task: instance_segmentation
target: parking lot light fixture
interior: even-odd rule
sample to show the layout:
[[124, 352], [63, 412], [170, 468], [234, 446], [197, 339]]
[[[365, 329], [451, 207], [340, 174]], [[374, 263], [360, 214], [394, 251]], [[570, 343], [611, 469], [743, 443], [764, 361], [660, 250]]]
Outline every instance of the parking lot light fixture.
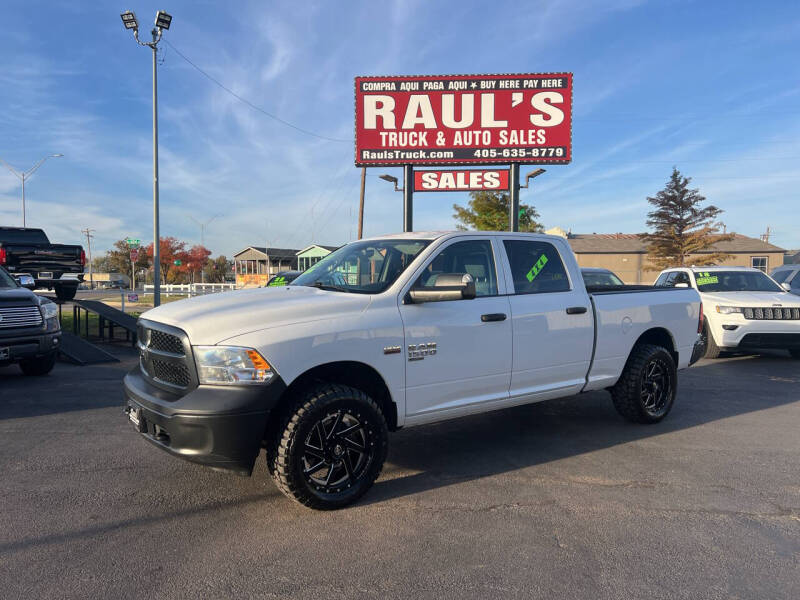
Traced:
[[164, 11], [158, 11], [156, 14], [155, 24], [159, 29], [163, 29], [168, 30], [171, 24], [172, 16]]
[[404, 189], [398, 187], [398, 178], [387, 174], [383, 174], [378, 177], [383, 180], [394, 184], [394, 191], [403, 193]]
[[121, 14], [121, 18], [126, 29], [131, 29], [138, 30], [138, 22], [135, 15], [133, 11], [126, 11]]
[[546, 170], [542, 168], [538, 168], [533, 171], [528, 173], [525, 180], [525, 185], [520, 185], [519, 188], [528, 188], [529, 186], [530, 180], [546, 172]]
[[155, 26], [151, 31], [152, 41], [144, 42], [139, 39], [138, 30], [138, 23], [132, 11], [125, 11], [121, 16], [125, 28], [133, 31], [134, 38], [139, 45], [149, 47], [152, 51], [152, 74], [153, 118], [153, 225], [154, 233], [153, 237], [154, 287], [154, 306], [160, 306], [160, 246], [159, 223], [159, 196], [158, 173], [158, 128], [157, 105], [157, 46], [162, 36], [164, 30], [168, 30], [171, 24], [172, 16], [164, 11], [157, 11], [155, 21]]

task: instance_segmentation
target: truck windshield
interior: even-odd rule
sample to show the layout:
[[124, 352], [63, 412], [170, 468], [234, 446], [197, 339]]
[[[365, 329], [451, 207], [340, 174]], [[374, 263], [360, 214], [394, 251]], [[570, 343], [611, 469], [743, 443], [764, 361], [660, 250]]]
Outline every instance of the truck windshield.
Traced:
[[19, 244], [49, 244], [49, 240], [43, 230], [39, 229], [26, 229], [4, 228], [0, 228], [0, 242]]
[[430, 242], [426, 240], [368, 240], [351, 243], [333, 252], [299, 276], [291, 285], [316, 287], [343, 292], [373, 294], [382, 292], [388, 288]]
[[13, 289], [18, 287], [15, 281], [4, 269], [0, 268], [0, 289]]
[[694, 272], [698, 290], [702, 292], [736, 292], [740, 291], [759, 292], [780, 292], [784, 290], [763, 273], [748, 271], [712, 271], [708, 272]]

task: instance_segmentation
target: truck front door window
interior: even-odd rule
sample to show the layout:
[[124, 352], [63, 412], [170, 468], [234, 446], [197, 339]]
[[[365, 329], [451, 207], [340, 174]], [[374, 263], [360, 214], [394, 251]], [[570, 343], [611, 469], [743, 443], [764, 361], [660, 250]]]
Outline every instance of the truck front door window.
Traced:
[[477, 297], [497, 295], [497, 281], [495, 265], [491, 244], [489, 240], [476, 240], [455, 243], [442, 250], [427, 266], [420, 277], [415, 288], [431, 288], [435, 286], [438, 275], [455, 273], [462, 274], [466, 273], [472, 275], [476, 286], [476, 293]]

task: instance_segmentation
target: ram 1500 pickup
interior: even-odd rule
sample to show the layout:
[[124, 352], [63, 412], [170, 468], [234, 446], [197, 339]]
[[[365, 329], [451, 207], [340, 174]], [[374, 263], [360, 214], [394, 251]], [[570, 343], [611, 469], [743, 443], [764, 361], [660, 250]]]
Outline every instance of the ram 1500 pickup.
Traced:
[[44, 288], [54, 290], [58, 299], [64, 301], [73, 299], [82, 280], [86, 259], [84, 249], [79, 245], [51, 244], [43, 230], [34, 228], [0, 227], [0, 265], [16, 276], [29, 275], [35, 280], [35, 288]]
[[268, 468], [280, 490], [298, 502], [314, 508], [335, 508], [351, 503], [368, 490], [382, 470], [389, 430], [607, 388], [620, 415], [638, 423], [656, 423], [668, 414], [676, 397], [677, 372], [698, 358], [702, 308], [694, 289], [658, 289], [642, 286], [602, 286], [602, 292], [586, 288], [574, 255], [563, 237], [515, 233], [438, 232], [401, 234], [352, 242], [327, 256], [289, 285], [211, 295], [168, 304], [146, 312], [139, 320], [140, 365], [124, 378], [127, 415], [143, 437], [175, 456], [248, 475], [261, 448], [266, 450]]

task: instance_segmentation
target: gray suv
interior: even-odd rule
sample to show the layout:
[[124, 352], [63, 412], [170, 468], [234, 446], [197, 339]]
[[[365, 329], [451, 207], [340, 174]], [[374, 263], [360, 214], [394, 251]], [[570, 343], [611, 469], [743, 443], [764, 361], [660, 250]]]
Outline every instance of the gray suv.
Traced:
[[771, 277], [788, 291], [796, 295], [800, 295], [800, 264], [788, 264], [777, 268], [771, 272]]

